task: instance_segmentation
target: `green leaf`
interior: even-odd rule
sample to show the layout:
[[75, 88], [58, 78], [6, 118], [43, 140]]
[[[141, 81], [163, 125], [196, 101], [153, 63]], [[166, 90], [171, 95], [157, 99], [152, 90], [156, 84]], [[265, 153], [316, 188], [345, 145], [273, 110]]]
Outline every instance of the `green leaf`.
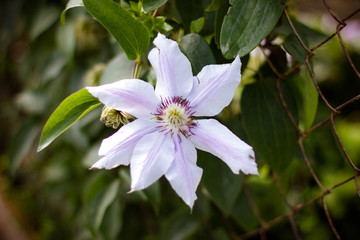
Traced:
[[203, 152], [199, 152], [199, 159], [202, 160], [198, 162], [200, 167], [204, 169], [203, 173], [202, 182], [207, 190], [207, 194], [222, 211], [226, 215], [230, 215], [236, 199], [239, 194], [241, 189], [242, 179], [243, 175], [241, 174], [237, 175], [232, 173], [230, 169], [219, 159], [207, 153]]
[[297, 38], [295, 34], [290, 34], [286, 40], [283, 44], [283, 46], [287, 53], [288, 53], [298, 61], [303, 64], [307, 63], [306, 62], [305, 60], [307, 52], [301, 44], [299, 40]]
[[208, 44], [207, 43], [200, 35], [196, 34], [189, 34], [185, 36], [184, 36], [180, 43], [180, 45], [184, 53], [188, 58], [190, 61], [192, 65], [193, 74], [196, 75], [200, 72], [203, 67], [207, 65], [216, 63], [215, 59], [211, 50]]
[[[283, 107], [277, 92], [276, 83], [276, 79], [268, 78], [256, 82], [255, 84], [247, 85], [244, 89], [241, 101], [241, 105], [243, 116], [243, 120], [244, 128], [247, 134], [250, 143], [254, 148], [256, 155], [259, 156], [275, 170], [279, 170], [280, 171], [287, 167], [293, 157], [297, 143], [297, 132]], [[285, 95], [289, 91], [283, 90], [283, 94], [288, 107], [291, 110], [297, 109], [294, 102], [290, 95]], [[292, 112], [295, 117], [297, 116]]]
[[203, 29], [205, 21], [205, 18], [203, 17], [197, 19], [192, 21], [190, 25], [190, 32], [193, 33], [198, 33]]
[[282, 9], [279, 0], [231, 0], [229, 4], [233, 4], [229, 9], [223, 23], [220, 35], [220, 43], [222, 52], [226, 58], [232, 58], [237, 55], [244, 56], [255, 48], [273, 29], [281, 15]]
[[[292, 18], [291, 19], [292, 23], [298, 34], [303, 41], [308, 47], [319, 43], [327, 38], [327, 35], [324, 34], [301, 23]], [[274, 29], [274, 33], [278, 35], [282, 35], [286, 37], [288, 37], [293, 34], [294, 34], [293, 30], [289, 24], [289, 23], [286, 17], [284, 16], [281, 21], [282, 24]]]
[[125, 52], [129, 60], [139, 59], [144, 52], [148, 49], [150, 41], [149, 33], [145, 25], [136, 19], [126, 10], [116, 3], [111, 0], [83, 0], [85, 6], [89, 13], [93, 15], [114, 37], [118, 42], [122, 48]]
[[60, 21], [63, 27], [65, 24], [65, 16], [67, 11], [72, 8], [77, 7], [83, 7], [84, 5], [82, 0], [69, 0], [69, 1], [66, 6], [66, 8], [62, 11], [60, 19]]
[[100, 230], [103, 236], [105, 236], [101, 239], [112, 240], [118, 240], [119, 238], [118, 236], [122, 229], [123, 223], [123, 210], [121, 204], [121, 202], [116, 199], [110, 205], [107, 209], [101, 225]]
[[300, 73], [293, 78], [289, 80], [289, 84], [296, 88], [297, 96], [299, 96], [300, 100], [299, 108], [302, 119], [303, 129], [305, 130], [311, 127], [316, 115], [318, 103], [318, 93], [314, 85], [310, 75], [306, 67], [302, 66]]
[[94, 97], [85, 89], [81, 89], [68, 97], [60, 104], [50, 117], [46, 123], [44, 128], [42, 134], [38, 148], [38, 152], [46, 147], [55, 139], [69, 128], [76, 122], [84, 116], [89, 112], [95, 108], [100, 105], [99, 100]]
[[249, 232], [252, 230], [257, 229], [255, 228], [259, 226], [258, 221], [255, 216], [252, 209], [248, 199], [247, 199], [245, 191], [242, 191], [237, 198], [231, 213], [231, 215], [238, 225], [247, 232]]
[[146, 13], [147, 13], [156, 9], [164, 5], [168, 0], [143, 0], [143, 8], [145, 12]]
[[9, 152], [10, 167], [9, 170], [13, 175], [17, 170], [23, 161], [23, 160], [27, 158], [32, 148], [40, 130], [38, 125], [35, 120], [31, 118], [32, 119], [26, 119], [20, 127], [12, 140]]
[[98, 176], [92, 183], [88, 189], [86, 195], [86, 206], [87, 220], [89, 228], [96, 234], [99, 230], [105, 215], [106, 211], [115, 200], [118, 194], [120, 186], [120, 182], [118, 179], [112, 180], [107, 174], [103, 174]]
[[253, 201], [250, 203], [245, 191], [242, 192], [236, 202], [234, 208], [232, 212], [232, 216], [239, 225], [244, 231], [249, 232], [254, 230], [259, 227], [258, 219], [254, 214], [251, 204], [254, 204], [258, 210], [260, 214], [265, 221], [275, 218], [284, 214], [288, 211], [286, 204], [284, 202], [279, 190], [276, 185], [274, 181], [269, 177], [265, 177], [263, 175], [259, 176], [256, 176], [256, 178], [251, 178], [247, 179], [246, 183], [247, 189], [252, 197]]

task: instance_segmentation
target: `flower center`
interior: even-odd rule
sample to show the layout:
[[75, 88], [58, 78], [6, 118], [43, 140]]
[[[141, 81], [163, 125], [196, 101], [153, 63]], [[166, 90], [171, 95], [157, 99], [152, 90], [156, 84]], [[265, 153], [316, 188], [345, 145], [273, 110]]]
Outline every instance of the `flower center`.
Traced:
[[178, 135], [181, 133], [187, 137], [191, 134], [191, 128], [197, 124], [193, 120], [192, 116], [193, 112], [192, 112], [190, 107], [188, 101], [179, 97], [173, 97], [171, 98], [167, 98], [161, 101], [158, 109], [156, 115], [155, 113], [156, 118], [159, 122], [166, 133], [176, 134]]

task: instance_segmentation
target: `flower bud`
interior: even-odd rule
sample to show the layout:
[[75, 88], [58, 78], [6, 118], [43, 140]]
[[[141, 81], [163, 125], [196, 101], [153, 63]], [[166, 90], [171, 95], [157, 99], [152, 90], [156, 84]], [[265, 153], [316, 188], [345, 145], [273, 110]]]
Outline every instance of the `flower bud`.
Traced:
[[107, 127], [111, 127], [115, 129], [117, 129], [121, 123], [122, 125], [129, 123], [129, 120], [133, 118], [133, 116], [129, 114], [124, 112], [118, 111], [110, 107], [106, 106], [104, 106], [100, 117], [100, 121], [104, 123]]

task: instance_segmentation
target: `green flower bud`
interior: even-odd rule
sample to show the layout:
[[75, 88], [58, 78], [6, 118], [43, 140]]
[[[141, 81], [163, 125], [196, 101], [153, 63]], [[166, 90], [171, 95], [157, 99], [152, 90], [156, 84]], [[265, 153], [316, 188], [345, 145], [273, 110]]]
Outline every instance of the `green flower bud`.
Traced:
[[117, 129], [121, 123], [123, 125], [128, 124], [130, 119], [134, 118], [133, 116], [129, 114], [124, 112], [118, 111], [110, 107], [106, 106], [104, 106], [100, 117], [100, 121], [104, 123], [107, 127], [111, 127], [115, 129]]

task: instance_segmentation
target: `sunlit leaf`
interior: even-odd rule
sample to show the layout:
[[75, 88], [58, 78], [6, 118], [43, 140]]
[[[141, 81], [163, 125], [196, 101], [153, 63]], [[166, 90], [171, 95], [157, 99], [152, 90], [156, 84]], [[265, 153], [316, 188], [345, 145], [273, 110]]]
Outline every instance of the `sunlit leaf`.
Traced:
[[38, 148], [38, 151], [40, 151], [49, 145], [55, 139], [69, 128], [76, 122], [84, 116], [89, 112], [95, 108], [100, 105], [99, 100], [95, 98], [85, 89], [81, 89], [68, 97], [60, 104], [50, 117], [44, 127]]
[[306, 70], [300, 75], [303, 79], [304, 86], [303, 97], [303, 115], [304, 113], [303, 119], [304, 125], [304, 129], [306, 129], [310, 128], [315, 118], [317, 110], [318, 102], [318, 93], [309, 73], [306, 68]]
[[197, 19], [192, 21], [190, 25], [190, 32], [193, 33], [198, 33], [203, 29], [205, 21], [205, 18], [203, 17]]
[[129, 60], [139, 59], [144, 52], [148, 49], [150, 41], [149, 33], [147, 29], [144, 24], [139, 21], [132, 16], [128, 11], [123, 8], [118, 4], [111, 0], [83, 0], [85, 6], [88, 11], [111, 33], [120, 45], [126, 54]]
[[256, 1], [252, 0], [230, 0], [231, 7], [229, 9], [222, 26], [220, 38], [221, 50], [226, 58], [232, 58], [237, 55], [244, 56], [252, 50], [269, 34], [276, 24], [282, 13], [282, 8], [279, 0], [260, 0]]
[[[297, 142], [296, 139], [297, 134], [296, 129], [293, 125], [283, 107], [277, 92], [276, 84], [276, 80], [269, 78], [257, 81], [255, 84], [247, 85], [244, 89], [241, 102], [241, 106], [243, 115], [243, 120], [244, 128], [250, 141], [250, 143], [254, 148], [257, 157], [258, 155], [275, 170], [283, 170], [289, 164], [293, 157], [296, 147]], [[290, 109], [296, 108], [292, 99], [288, 99], [287, 104]]]

